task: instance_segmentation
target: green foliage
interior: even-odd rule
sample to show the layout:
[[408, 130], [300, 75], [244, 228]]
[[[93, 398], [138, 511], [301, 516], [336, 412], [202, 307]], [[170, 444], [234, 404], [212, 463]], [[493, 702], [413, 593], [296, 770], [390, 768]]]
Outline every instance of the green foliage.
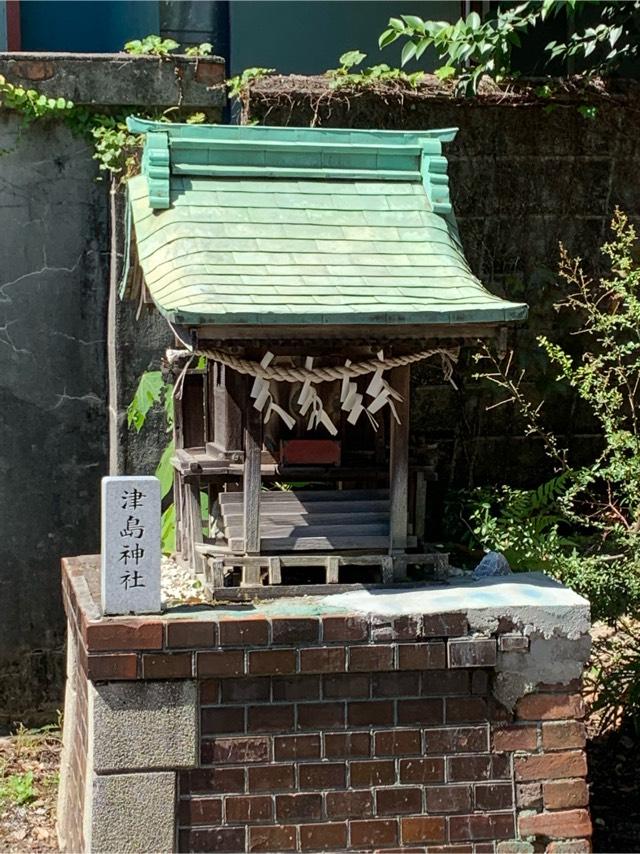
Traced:
[[4, 76], [0, 75], [0, 106], [19, 112], [22, 116], [24, 124], [27, 125], [38, 119], [65, 117], [76, 107], [72, 101], [60, 97], [58, 98], [48, 97], [33, 89], [25, 89], [24, 87], [15, 85], [7, 81]]
[[505, 486], [495, 489], [478, 489], [469, 503], [470, 508], [469, 517], [475, 535], [480, 543], [487, 548], [504, 553], [511, 566], [528, 571], [552, 569], [559, 550], [566, 547], [573, 548], [576, 541], [560, 533], [562, 518], [558, 505], [559, 500], [569, 485], [572, 473], [567, 471], [553, 478], [534, 490], [520, 490]]
[[366, 68], [359, 72], [355, 72], [350, 69], [361, 65], [367, 55], [357, 50], [345, 52], [340, 58], [340, 67], [336, 69], [331, 69], [326, 72], [327, 77], [332, 78], [333, 87], [372, 88], [378, 84], [391, 83], [403, 83], [415, 89], [424, 78], [424, 72], [419, 71], [409, 74], [397, 68], [392, 68], [385, 64], [380, 64]]
[[563, 12], [570, 18], [569, 27], [573, 35], [565, 42], [551, 41], [545, 48], [547, 60], [581, 60], [581, 71], [605, 74], [617, 67], [622, 60], [637, 57], [640, 44], [640, 31], [638, 23], [640, 0], [616, 4], [600, 4], [598, 9], [601, 20], [595, 27], [581, 24], [582, 12], [593, 10], [595, 4], [578, 0], [528, 0], [506, 10], [498, 6], [492, 16], [483, 20], [474, 12], [452, 24], [445, 21], [426, 21], [416, 15], [403, 15], [389, 19], [387, 29], [380, 35], [379, 44], [382, 49], [400, 39], [404, 40], [401, 56], [402, 66], [411, 60], [419, 60], [428, 48], [434, 48], [440, 64], [435, 73], [442, 79], [455, 79], [455, 92], [469, 96], [476, 93], [481, 78], [485, 75], [499, 82], [516, 76], [512, 66], [512, 49], [521, 47], [523, 38], [535, 27], [540, 25], [551, 15]]
[[540, 437], [547, 454], [562, 474], [534, 492], [503, 489], [490, 496], [483, 494], [469, 514], [475, 535], [483, 546], [505, 551], [516, 568], [545, 568], [591, 599], [594, 617], [612, 620], [625, 612], [640, 612], [640, 336], [640, 269], [636, 231], [624, 214], [617, 210], [612, 221], [613, 237], [603, 248], [611, 273], [595, 280], [584, 272], [579, 259], [572, 259], [561, 246], [560, 276], [567, 296], [555, 308], [573, 314], [583, 351], [577, 357], [543, 335], [537, 340], [550, 362], [558, 370], [557, 381], [569, 387], [599, 425], [603, 441], [602, 449], [588, 465], [572, 466], [568, 454], [556, 436], [544, 426], [541, 415], [542, 403], [531, 402], [520, 389], [524, 371], [514, 379], [511, 374], [512, 356], [501, 362], [486, 346], [477, 358], [490, 363], [490, 369], [476, 376], [490, 380], [507, 394], [503, 403], [516, 403], [524, 419], [526, 434]]
[[[172, 429], [174, 417], [173, 387], [165, 379], [160, 370], [144, 372], [140, 378], [133, 397], [127, 409], [128, 426], [139, 432], [144, 427], [148, 414], [153, 408], [162, 406], [168, 432]], [[170, 460], [175, 451], [173, 440], [164, 449], [155, 471], [155, 476], [159, 478], [162, 498], [166, 499], [172, 491], [174, 470]], [[172, 502], [163, 513], [161, 521], [161, 530], [162, 552], [169, 554], [175, 550], [175, 509]]]
[[271, 68], [252, 67], [244, 70], [241, 74], [228, 79], [226, 83], [230, 98], [241, 98], [251, 84], [262, 78], [271, 74], [275, 73], [275, 69]]
[[143, 38], [129, 41], [125, 44], [123, 50], [132, 55], [151, 55], [161, 57], [165, 57], [180, 47], [179, 43], [172, 39], [163, 39], [158, 35], [148, 35]]
[[203, 42], [196, 46], [190, 46], [185, 49], [185, 55], [189, 57], [201, 57], [211, 55], [213, 51], [213, 45], [207, 42]]
[[162, 371], [147, 371], [141, 375], [134, 396], [129, 405], [127, 411], [128, 427], [133, 426], [138, 433], [143, 427], [148, 413], [155, 404], [163, 401], [165, 390], [165, 385]]
[[11, 775], [3, 781], [0, 781], [0, 801], [7, 800], [17, 805], [25, 805], [34, 799], [36, 795], [34, 783], [34, 776], [32, 770], [24, 773]]

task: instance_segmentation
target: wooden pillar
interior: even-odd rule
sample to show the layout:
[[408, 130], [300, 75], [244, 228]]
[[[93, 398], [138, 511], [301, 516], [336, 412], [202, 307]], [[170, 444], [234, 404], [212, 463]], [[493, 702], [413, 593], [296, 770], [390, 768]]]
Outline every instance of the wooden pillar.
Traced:
[[[400, 420], [400, 424], [390, 415], [390, 469], [389, 473], [390, 495], [390, 554], [403, 553], [407, 546], [408, 502], [408, 470], [410, 397], [410, 366], [400, 366], [390, 372], [389, 383], [404, 399], [395, 405]], [[398, 580], [406, 576], [406, 567], [403, 561], [398, 561], [398, 566], [393, 578]]]
[[252, 401], [248, 398], [247, 385], [247, 378], [222, 364], [210, 363], [208, 379], [209, 383], [209, 389], [213, 404], [213, 424], [212, 426], [213, 442], [216, 448], [223, 452], [238, 452], [242, 446], [242, 415], [244, 407], [252, 405]]
[[247, 384], [247, 405], [244, 430], [244, 449], [245, 453], [243, 483], [243, 506], [245, 553], [251, 555], [257, 555], [260, 551], [260, 532], [259, 525], [261, 481], [262, 421], [262, 414], [253, 406], [253, 402], [249, 397]]

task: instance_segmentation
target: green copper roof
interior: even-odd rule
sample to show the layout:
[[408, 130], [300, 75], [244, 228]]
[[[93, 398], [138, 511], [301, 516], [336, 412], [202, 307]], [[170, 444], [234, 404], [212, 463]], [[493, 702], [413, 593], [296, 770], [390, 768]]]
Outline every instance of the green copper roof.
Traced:
[[445, 159], [441, 153], [442, 143], [453, 138], [456, 131], [396, 132], [162, 124], [130, 118], [130, 129], [147, 134], [141, 175], [129, 180], [128, 191], [138, 257], [148, 290], [160, 311], [171, 321], [182, 324], [442, 324], [509, 321], [526, 317], [526, 305], [503, 300], [489, 293], [472, 274], [464, 258], [449, 198]]

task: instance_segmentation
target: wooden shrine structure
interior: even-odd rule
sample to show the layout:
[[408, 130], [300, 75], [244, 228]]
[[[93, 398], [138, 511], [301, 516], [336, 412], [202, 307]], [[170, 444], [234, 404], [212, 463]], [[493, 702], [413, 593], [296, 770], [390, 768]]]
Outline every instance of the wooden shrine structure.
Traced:
[[410, 366], [434, 359], [448, 378], [464, 340], [496, 335], [506, 323], [526, 317], [526, 306], [495, 297], [472, 275], [463, 254], [449, 196], [447, 166], [441, 147], [455, 136], [455, 130], [395, 132], [165, 124], [131, 118], [129, 130], [146, 135], [141, 171], [128, 185], [130, 251], [122, 291], [137, 300], [153, 302], [170, 324], [176, 343], [168, 357], [176, 364], [174, 488], [178, 554], [196, 572], [204, 571], [213, 596], [229, 598], [290, 591], [302, 579], [332, 586], [353, 579], [390, 583], [406, 579], [408, 566], [427, 565], [439, 576], [446, 574], [447, 558], [425, 542], [427, 483], [436, 476], [433, 460], [415, 466], [410, 459]]

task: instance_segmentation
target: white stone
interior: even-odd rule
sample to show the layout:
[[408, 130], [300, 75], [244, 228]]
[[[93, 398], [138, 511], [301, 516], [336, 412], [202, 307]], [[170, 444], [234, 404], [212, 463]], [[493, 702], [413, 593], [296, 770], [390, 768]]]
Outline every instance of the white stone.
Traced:
[[102, 522], [101, 581], [103, 614], [129, 614], [158, 613], [161, 609], [161, 505], [160, 481], [155, 477], [106, 477], [102, 479]]

